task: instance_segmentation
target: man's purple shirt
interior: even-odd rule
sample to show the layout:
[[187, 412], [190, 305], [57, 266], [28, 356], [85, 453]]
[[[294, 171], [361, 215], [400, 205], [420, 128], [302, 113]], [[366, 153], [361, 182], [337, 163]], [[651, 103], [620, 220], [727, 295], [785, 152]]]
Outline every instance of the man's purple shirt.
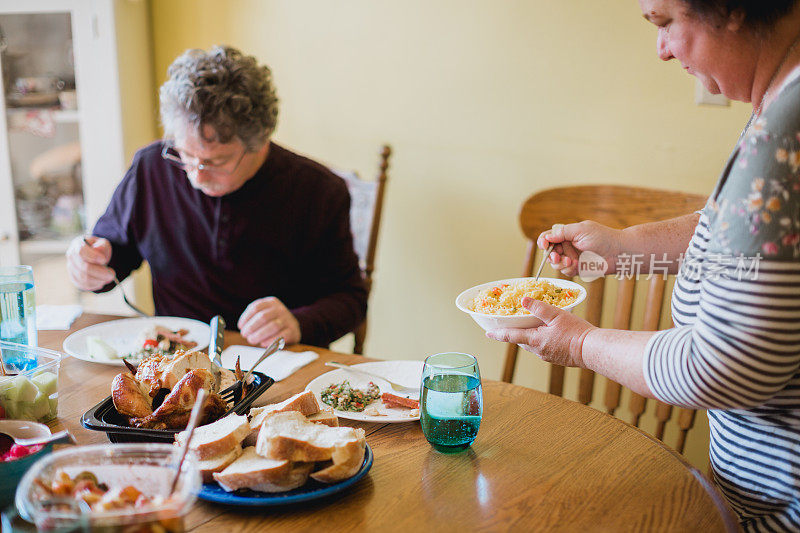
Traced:
[[111, 241], [113, 252], [109, 265], [121, 280], [147, 259], [152, 273], [156, 315], [188, 317], [206, 321], [218, 313], [223, 316], [229, 329], [234, 329], [242, 312], [253, 300], [267, 296], [278, 297], [301, 323], [302, 343], [324, 346], [358, 326], [366, 316], [367, 295], [352, 242], [349, 220], [350, 198], [345, 183], [324, 166], [272, 143], [265, 164], [239, 190], [217, 199], [191, 187], [185, 172], [161, 157], [162, 142], [156, 142], [138, 151], [128, 172], [117, 188], [108, 207], [95, 226], [93, 234]]

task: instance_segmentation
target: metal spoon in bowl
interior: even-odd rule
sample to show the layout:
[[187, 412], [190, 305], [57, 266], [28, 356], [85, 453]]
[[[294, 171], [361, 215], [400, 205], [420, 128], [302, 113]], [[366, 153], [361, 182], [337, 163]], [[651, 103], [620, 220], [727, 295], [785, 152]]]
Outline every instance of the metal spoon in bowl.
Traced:
[[52, 434], [48, 426], [43, 424], [24, 420], [12, 420], [0, 420], [0, 455], [5, 453], [15, 444], [23, 446], [60, 442], [74, 442], [72, 437], [67, 430]]
[[[551, 242], [545, 252], [544, 256], [543, 256], [538, 269], [534, 278], [534, 282], [538, 280], [545, 264], [550, 254], [554, 248], [555, 244]], [[555, 224], [552, 226], [552, 230], [563, 229], [564, 225], [562, 224]]]

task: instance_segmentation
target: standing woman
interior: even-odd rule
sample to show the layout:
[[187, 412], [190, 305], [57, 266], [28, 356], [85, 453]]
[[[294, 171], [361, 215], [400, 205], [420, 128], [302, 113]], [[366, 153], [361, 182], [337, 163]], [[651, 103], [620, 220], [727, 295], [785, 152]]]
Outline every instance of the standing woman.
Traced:
[[753, 104], [753, 112], [704, 210], [668, 221], [616, 230], [588, 221], [545, 232], [538, 239], [539, 248], [557, 243], [549, 261], [565, 274], [576, 275], [578, 254], [589, 249], [605, 257], [612, 273], [619, 254], [643, 254], [661, 259], [665, 253], [674, 260], [673, 273], [679, 273], [671, 302], [675, 328], [658, 332], [631, 332], [597, 328], [570, 313], [544, 303], [527, 299], [523, 304], [546, 324], [532, 329], [499, 329], [486, 334], [493, 339], [519, 344], [551, 363], [592, 369], [648, 397], [689, 408], [708, 409], [711, 433], [710, 458], [714, 479], [748, 531], [800, 531], [800, 0], [639, 0], [644, 17], [658, 27], [657, 51], [661, 60], [678, 60], [689, 73], [697, 77], [710, 92]]

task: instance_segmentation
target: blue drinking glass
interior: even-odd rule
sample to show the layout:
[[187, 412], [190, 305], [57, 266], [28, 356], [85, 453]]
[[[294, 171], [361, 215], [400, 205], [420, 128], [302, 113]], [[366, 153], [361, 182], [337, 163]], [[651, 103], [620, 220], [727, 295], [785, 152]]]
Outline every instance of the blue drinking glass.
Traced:
[[420, 406], [420, 419], [423, 433], [435, 449], [447, 453], [460, 451], [469, 447], [475, 439], [479, 429], [483, 411], [481, 382], [478, 364], [474, 356], [462, 353], [449, 352], [432, 355], [425, 360], [422, 375]]
[[[31, 267], [26, 265], [6, 267], [0, 267], [0, 340], [19, 344], [34, 347], [38, 344], [36, 321], [33, 271]], [[8, 356], [12, 359], [5, 359], [6, 364], [16, 366], [20, 371], [36, 367], [36, 355], [31, 353], [29, 358], [24, 350], [15, 350]]]

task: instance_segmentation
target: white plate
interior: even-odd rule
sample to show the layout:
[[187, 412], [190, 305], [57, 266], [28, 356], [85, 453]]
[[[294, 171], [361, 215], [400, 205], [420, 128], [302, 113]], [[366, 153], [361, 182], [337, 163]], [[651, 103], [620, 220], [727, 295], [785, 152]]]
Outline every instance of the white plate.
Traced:
[[158, 317], [142, 317], [109, 321], [84, 328], [69, 335], [63, 342], [63, 348], [65, 352], [74, 357], [81, 360], [117, 366], [123, 366], [124, 362], [120, 359], [105, 359], [90, 357], [87, 345], [87, 337], [94, 337], [100, 338], [121, 354], [129, 353], [140, 348], [137, 343], [140, 333], [145, 329], [154, 325], [160, 325], [174, 330], [183, 329], [190, 330], [185, 338], [198, 344], [193, 350], [202, 350], [209, 346], [210, 330], [209, 325], [197, 320], [175, 317], [156, 316]]
[[[386, 377], [401, 385], [412, 387], [420, 387], [423, 365], [423, 361], [387, 361], [371, 362], [356, 364], [351, 366]], [[348, 372], [342, 369], [337, 369], [313, 379], [304, 390], [312, 391], [321, 405], [325, 406], [321, 398], [321, 392], [332, 384], [338, 384], [345, 380], [349, 381], [352, 387], [365, 390], [370, 381], [374, 382], [382, 392], [395, 393], [386, 381], [379, 379], [373, 379], [354, 372]], [[409, 416], [410, 409], [386, 408], [379, 398], [366, 408], [376, 407], [381, 414], [381, 416], [367, 415], [362, 412], [340, 411], [335, 409], [335, 414], [341, 418], [359, 421], [385, 423], [399, 423], [419, 420], [419, 415]]]

